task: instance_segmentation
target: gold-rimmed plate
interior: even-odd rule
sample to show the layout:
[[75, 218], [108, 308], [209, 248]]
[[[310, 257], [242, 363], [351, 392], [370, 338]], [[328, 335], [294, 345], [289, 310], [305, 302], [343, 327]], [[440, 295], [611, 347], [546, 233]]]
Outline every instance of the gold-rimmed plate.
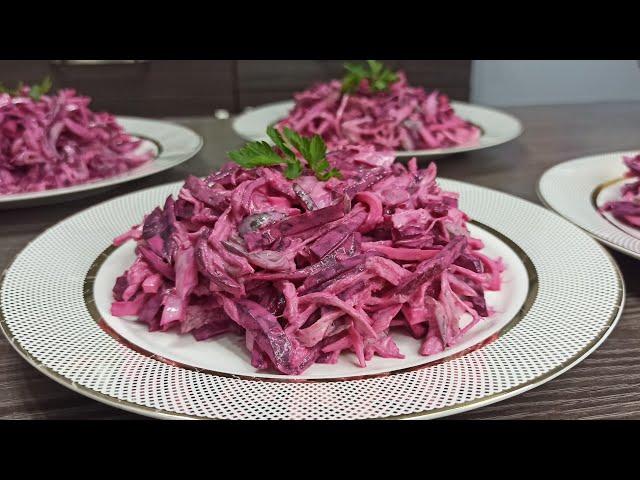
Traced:
[[[309, 377], [281, 380], [238, 369], [241, 354], [226, 346], [230, 362], [202, 364], [203, 356], [180, 353], [184, 346], [142, 342], [155, 334], [132, 335], [106, 317], [104, 306], [105, 289], [111, 290], [111, 273], [128, 261], [126, 249], [108, 249], [111, 239], [141, 219], [143, 215], [179, 189], [180, 184], [165, 185], [119, 197], [81, 212], [46, 231], [23, 250], [7, 271], [0, 290], [1, 326], [13, 346], [34, 366], [57, 381], [92, 398], [142, 414], [168, 418], [283, 419], [430, 418], [452, 414], [504, 399], [547, 381], [581, 360], [606, 338], [621, 312], [625, 292], [616, 266], [602, 248], [579, 229], [545, 209], [505, 194], [464, 183], [441, 179], [442, 188], [461, 193], [460, 205], [477, 223], [470, 228], [485, 241], [492, 254], [502, 252], [512, 277], [506, 276], [501, 323], [480, 334], [460, 351], [448, 351], [441, 359], [423, 358], [420, 363], [392, 366], [371, 364], [371, 370], [343, 365], [344, 370], [310, 372]], [[168, 342], [178, 342], [177, 335], [157, 334]], [[532, 236], [532, 228], [544, 234]], [[203, 342], [203, 349], [215, 342]]]
[[161, 172], [174, 167], [188, 160], [197, 154], [202, 147], [203, 141], [200, 135], [185, 127], [171, 122], [142, 118], [117, 116], [117, 121], [130, 134], [143, 140], [139, 151], [146, 151], [151, 150], [154, 154], [154, 158], [149, 162], [119, 175], [99, 180], [62, 188], [15, 194], [0, 195], [0, 209], [18, 208], [29, 207], [73, 200], [102, 192], [117, 185]]
[[[451, 105], [457, 115], [477, 126], [481, 131], [481, 135], [478, 141], [472, 144], [453, 147], [421, 150], [399, 151], [394, 152], [398, 158], [421, 157], [431, 157], [479, 150], [499, 145], [515, 139], [523, 133], [523, 126], [518, 119], [502, 111], [484, 106], [471, 104], [463, 102], [452, 101]], [[294, 101], [284, 101], [269, 104], [250, 109], [235, 117], [232, 124], [234, 131], [242, 138], [253, 141], [258, 140], [271, 142], [265, 133], [268, 126], [272, 125], [285, 118], [294, 105]]]
[[564, 162], [549, 169], [543, 174], [538, 183], [538, 196], [545, 205], [583, 229], [605, 245], [640, 260], [640, 230], [632, 227], [621, 222], [607, 212], [602, 212], [601, 208], [606, 202], [621, 199], [620, 189], [625, 183], [634, 180], [623, 178], [627, 170], [622, 157], [638, 155], [639, 150], [608, 153], [582, 157]]
[[135, 242], [128, 242], [119, 247], [109, 247], [101, 253], [87, 273], [84, 287], [87, 309], [98, 324], [120, 342], [148, 356], [170, 364], [197, 371], [243, 379], [288, 382], [317, 381], [336, 381], [367, 378], [404, 372], [435, 364], [450, 359], [477, 348], [511, 327], [523, 317], [535, 300], [538, 289], [538, 281], [534, 266], [525, 252], [503, 235], [487, 226], [475, 222], [468, 226], [472, 236], [483, 241], [484, 245], [483, 253], [493, 258], [501, 258], [506, 268], [502, 276], [503, 288], [497, 292], [485, 292], [486, 303], [497, 312], [473, 327], [458, 344], [442, 352], [426, 357], [419, 354], [418, 347], [419, 343], [410, 335], [401, 331], [393, 332], [394, 341], [404, 355], [404, 359], [373, 357], [368, 363], [367, 368], [360, 368], [354, 354], [342, 354], [336, 364], [314, 364], [301, 375], [287, 376], [274, 372], [257, 371], [250, 363], [250, 356], [245, 346], [243, 337], [231, 334], [200, 342], [195, 340], [191, 335], [167, 335], [160, 332], [150, 335], [145, 324], [136, 321], [111, 315], [110, 307], [113, 300], [111, 290], [117, 279], [135, 260]]

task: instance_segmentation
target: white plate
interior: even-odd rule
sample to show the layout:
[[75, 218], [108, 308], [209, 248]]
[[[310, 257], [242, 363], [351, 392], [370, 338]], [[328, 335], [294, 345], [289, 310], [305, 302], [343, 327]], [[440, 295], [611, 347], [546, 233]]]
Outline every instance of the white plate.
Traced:
[[582, 228], [608, 246], [636, 258], [640, 259], [640, 231], [624, 224], [609, 214], [599, 212], [598, 208], [608, 201], [619, 199], [620, 188], [626, 181], [622, 179], [628, 168], [622, 163], [622, 156], [638, 155], [639, 151], [626, 151], [588, 156], [564, 162], [547, 170], [540, 179], [538, 185], [538, 195], [544, 203], [561, 215]]
[[143, 215], [179, 189], [180, 183], [160, 186], [126, 195], [94, 206], [54, 226], [27, 246], [6, 272], [0, 293], [0, 326], [18, 352], [37, 369], [69, 388], [118, 408], [161, 418], [293, 419], [431, 418], [460, 412], [504, 399], [547, 381], [579, 362], [602, 342], [617, 322], [625, 296], [619, 271], [604, 249], [579, 229], [544, 208], [505, 194], [460, 182], [441, 179], [443, 189], [461, 192], [461, 208], [474, 218], [473, 233], [485, 240], [490, 255], [502, 255], [508, 267], [503, 291], [488, 299], [500, 312], [471, 331], [461, 346], [435, 358], [415, 355], [419, 343], [409, 338], [400, 339], [405, 361], [374, 359], [365, 370], [354, 366], [348, 354], [337, 366], [315, 365], [297, 379], [255, 372], [245, 352], [230, 337], [195, 343], [187, 336], [147, 332], [141, 325], [108, 315], [109, 294], [115, 277], [132, 259], [131, 245], [110, 248], [111, 239], [140, 220]]
[[30, 192], [6, 195], [0, 195], [0, 209], [32, 206], [52, 203], [74, 199], [100, 192], [107, 188], [123, 183], [158, 173], [183, 163], [197, 154], [203, 145], [203, 141], [201, 137], [190, 129], [170, 122], [132, 117], [117, 117], [117, 121], [128, 133], [144, 140], [140, 148], [145, 150], [151, 148], [157, 155], [152, 161], [119, 175], [96, 181], [68, 187], [35, 192]]
[[[501, 111], [481, 106], [460, 102], [452, 101], [451, 104], [456, 114], [478, 126], [482, 129], [482, 134], [478, 142], [472, 145], [435, 149], [396, 152], [397, 157], [432, 156], [478, 150], [502, 144], [517, 138], [522, 133], [523, 128], [519, 120], [512, 116]], [[294, 101], [285, 101], [266, 105], [246, 111], [235, 118], [233, 122], [233, 128], [237, 134], [247, 140], [259, 140], [270, 141], [265, 132], [267, 127], [286, 117], [294, 105]]]

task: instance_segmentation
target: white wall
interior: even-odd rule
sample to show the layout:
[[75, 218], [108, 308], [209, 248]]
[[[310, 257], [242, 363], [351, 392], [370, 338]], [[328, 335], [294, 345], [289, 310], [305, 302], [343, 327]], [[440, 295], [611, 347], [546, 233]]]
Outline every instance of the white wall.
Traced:
[[602, 101], [640, 100], [640, 68], [637, 60], [476, 60], [472, 62], [471, 87], [471, 100], [476, 103], [498, 106], [573, 103], [586, 103]]

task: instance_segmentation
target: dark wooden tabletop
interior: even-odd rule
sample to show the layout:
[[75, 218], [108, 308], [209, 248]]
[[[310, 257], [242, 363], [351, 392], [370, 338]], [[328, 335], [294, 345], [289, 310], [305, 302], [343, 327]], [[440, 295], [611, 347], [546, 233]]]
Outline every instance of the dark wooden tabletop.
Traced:
[[[574, 157], [611, 151], [640, 148], [640, 103], [609, 103], [604, 104], [524, 107], [506, 109], [522, 120], [525, 131], [518, 141], [483, 151], [447, 156], [437, 160], [440, 176], [466, 181], [503, 191], [537, 203], [535, 188], [538, 178], [549, 167]], [[514, 398], [453, 417], [463, 419], [640, 419], [640, 281], [640, 262], [612, 251], [624, 275], [627, 291], [626, 305], [619, 324], [604, 343], [586, 360], [554, 380]], [[225, 152], [243, 143], [233, 132], [230, 121], [199, 117], [175, 120], [195, 130], [205, 138], [205, 145], [197, 157], [170, 171], [139, 180], [84, 200], [43, 207], [0, 211], [0, 269], [6, 269], [14, 257], [29, 241], [49, 227], [75, 212], [107, 199], [145, 187], [183, 179], [189, 173], [203, 175], [222, 163]], [[3, 337], [0, 341], [0, 419], [133, 419], [141, 417], [106, 406], [69, 390], [46, 377], [24, 362]]]

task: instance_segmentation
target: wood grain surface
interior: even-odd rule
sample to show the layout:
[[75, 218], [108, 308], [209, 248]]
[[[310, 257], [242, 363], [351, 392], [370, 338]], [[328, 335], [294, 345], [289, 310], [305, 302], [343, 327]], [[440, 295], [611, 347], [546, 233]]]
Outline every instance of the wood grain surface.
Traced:
[[[537, 203], [535, 188], [538, 177], [550, 166], [578, 156], [620, 150], [639, 148], [640, 103], [609, 103], [605, 104], [527, 107], [507, 109], [523, 122], [525, 132], [519, 139], [508, 144], [483, 151], [443, 157], [437, 161], [440, 176], [466, 181], [503, 191]], [[612, 251], [613, 256], [623, 272], [627, 289], [627, 302], [620, 322], [607, 340], [586, 360], [554, 380], [523, 394], [501, 402], [449, 418], [456, 419], [640, 419], [640, 281], [640, 262]], [[229, 121], [206, 118], [179, 118], [174, 120], [192, 128], [205, 138], [205, 146], [198, 156], [173, 170], [133, 182], [82, 201], [34, 208], [0, 211], [0, 269], [6, 269], [13, 258], [30, 240], [55, 223], [76, 212], [104, 200], [145, 187], [183, 179], [189, 172], [200, 176], [221, 164], [227, 151], [243, 143], [233, 132]], [[25, 362], [2, 337], [0, 341], [0, 419], [132, 419], [141, 417], [106, 406], [75, 393], [47, 378]]]

